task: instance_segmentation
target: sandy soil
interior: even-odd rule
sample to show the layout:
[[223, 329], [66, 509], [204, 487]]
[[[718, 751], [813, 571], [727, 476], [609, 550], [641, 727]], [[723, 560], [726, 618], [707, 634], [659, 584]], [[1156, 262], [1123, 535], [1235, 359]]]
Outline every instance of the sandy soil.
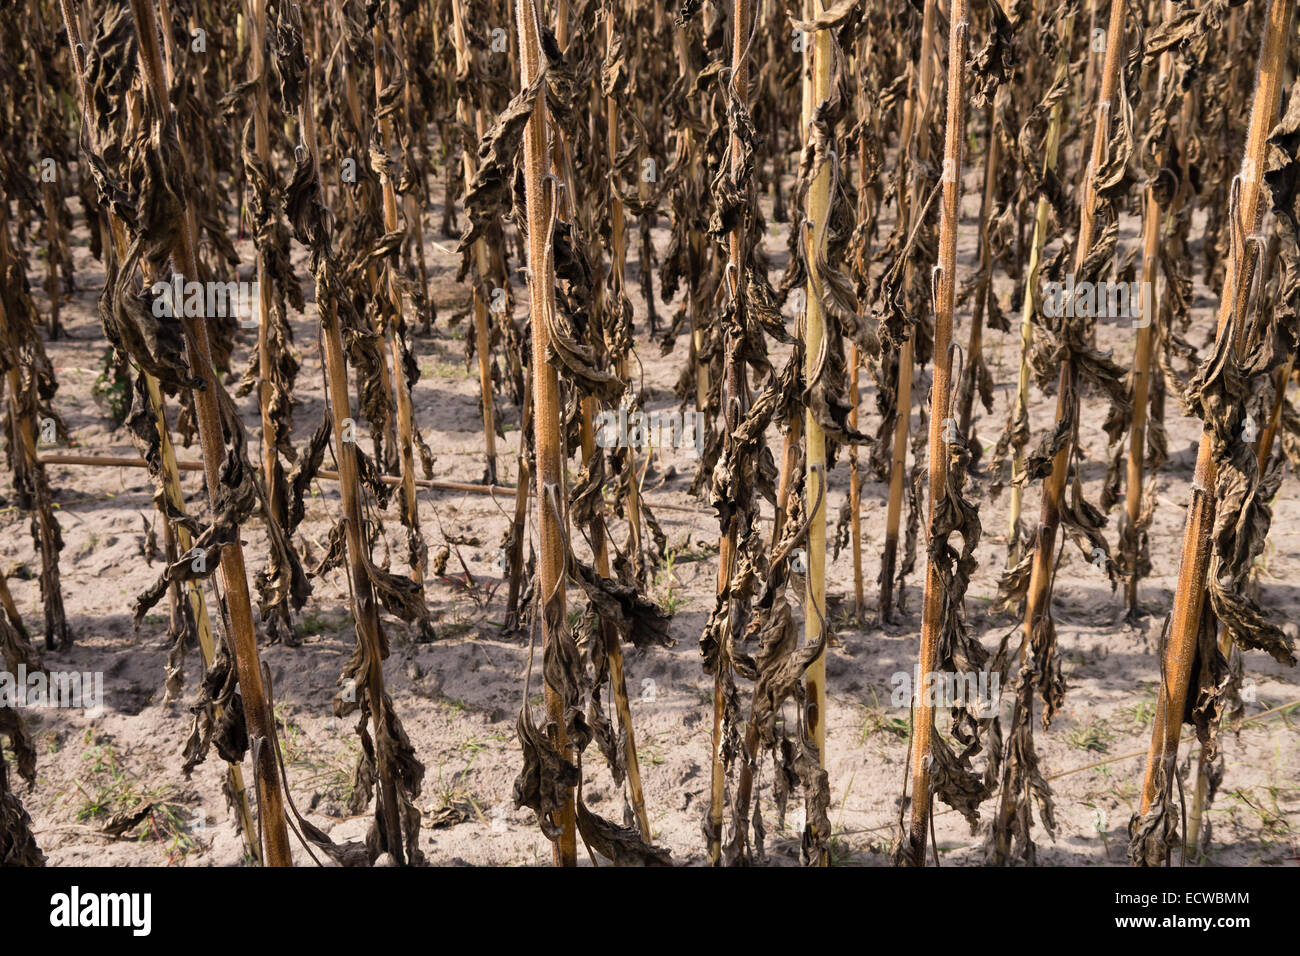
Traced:
[[[49, 668], [104, 672], [105, 710], [96, 720], [69, 710], [26, 711], [40, 753], [38, 785], [23, 796], [51, 865], [236, 865], [243, 861], [243, 847], [221, 793], [222, 766], [214, 755], [186, 781], [179, 768], [200, 661], [191, 653], [183, 702], [162, 704], [167, 614], [161, 605], [136, 632], [130, 625], [130, 601], [157, 575], [144, 556], [141, 517], [153, 522], [152, 488], [143, 470], [50, 467], [64, 535], [63, 588], [76, 647], [44, 656]], [[509, 793], [520, 759], [513, 726], [523, 690], [527, 643], [500, 632], [504, 595], [493, 560], [513, 499], [421, 492], [422, 523], [432, 552], [447, 533], [475, 535], [483, 544], [459, 549], [483, 590], [472, 594], [437, 580], [429, 588], [439, 641], [417, 645], [398, 620], [384, 618], [394, 643], [385, 676], [411, 740], [425, 766], [423, 847], [432, 864], [542, 864], [551, 852], [527, 811], [514, 810]], [[1162, 616], [1170, 604], [1198, 429], [1170, 401], [1169, 447], [1151, 539], [1155, 571], [1140, 593], [1151, 613], [1136, 630], [1122, 623], [1122, 600], [1072, 546], [1067, 548], [1054, 602], [1070, 691], [1052, 730], [1036, 734], [1042, 765], [1052, 780], [1060, 828], [1054, 840], [1036, 826], [1041, 864], [1120, 865], [1126, 860], [1126, 827], [1137, 798], [1158, 679], [1155, 651]], [[675, 648], [626, 652], [633, 715], [654, 836], [680, 862], [702, 862], [700, 823], [707, 802], [711, 683], [702, 672], [696, 641], [711, 606], [716, 570], [716, 520], [709, 509], [686, 494], [693, 462], [667, 450], [646, 495], [664, 526], [675, 557], [656, 577], [652, 595], [674, 609]], [[884, 865], [903, 782], [908, 712], [891, 704], [891, 676], [914, 668], [918, 638], [921, 573], [911, 576], [902, 625], [883, 629], [851, 621], [852, 571], [848, 548], [827, 567], [837, 641], [828, 653], [828, 743], [836, 863]], [[336, 678], [352, 644], [343, 574], [314, 581], [315, 595], [298, 620], [301, 647], [265, 646], [294, 801], [335, 839], [360, 837], [370, 817], [348, 818], [344, 807], [358, 746], [351, 722], [330, 715]], [[1210, 863], [1300, 865], [1300, 746], [1295, 713], [1256, 721], [1222, 739], [1227, 772], [1211, 814]], [[446, 319], [464, 305], [468, 289], [453, 284], [455, 260], [427, 228], [439, 324], [414, 344], [423, 376], [414, 392], [415, 413], [435, 454], [437, 477], [473, 482], [483, 474], [477, 380], [463, 365], [465, 322], [450, 328]], [[57, 402], [80, 452], [132, 454], [126, 434], [111, 428], [90, 395], [105, 342], [94, 310], [103, 275], [81, 238], [75, 250], [77, 292], [63, 308], [69, 336], [48, 346], [61, 384]], [[1284, 621], [1300, 613], [1300, 509], [1294, 476], [1283, 484], [1261, 573], [1264, 605]], [[1008, 495], [979, 503], [984, 535], [968, 604], [972, 624], [990, 648], [1014, 622], [989, 612], [1003, 561]], [[10, 585], [30, 630], [40, 626], [39, 563], [7, 475], [0, 478], [0, 557], [23, 568]], [[298, 380], [294, 443], [304, 442], [324, 411], [314, 306], [293, 321], [303, 364]], [[997, 410], [977, 423], [987, 448], [995, 440], [1014, 395], [1017, 336], [988, 332], [985, 345], [997, 385]], [[1248, 716], [1300, 699], [1300, 676], [1253, 652], [1245, 665], [1256, 686]], [[637, 299], [639, 353], [653, 408], [669, 408], [686, 341], [667, 359], [645, 338], [644, 304]], [[873, 606], [888, 487], [867, 482], [862, 497], [868, 607]], [[299, 539], [307, 559], [319, 555], [338, 508], [336, 487], [320, 482]], [[934, 821], [944, 863], [978, 863], [981, 840], [951, 811]], [[1086, 490], [1094, 500], [1105, 465], [1100, 402], [1092, 401], [1083, 426]], [[798, 862], [798, 831], [776, 827], [766, 773], [759, 783], [771, 863]], [[118, 839], [99, 832], [108, 815], [143, 798], [164, 804], [151, 822]], [[585, 793], [594, 810], [618, 817], [623, 798], [593, 758]], [[511, 407], [501, 450], [501, 482], [514, 483], [519, 417]], [[1099, 343], [1125, 361], [1132, 355], [1132, 330], [1112, 323], [1099, 328]], [[972, 181], [964, 213], [961, 267], [972, 267], [975, 206]], [[1033, 392], [1034, 439], [1052, 424], [1055, 400]], [[848, 484], [846, 463], [832, 473], [829, 515], [837, 514]], [[1208, 329], [1215, 300], [1198, 281], [1198, 328]], [[258, 455], [259, 418], [252, 397], [239, 403]], [[252, 571], [262, 561], [262, 528], [245, 528]], [[386, 524], [397, 565], [403, 552], [395, 512]], [[199, 474], [183, 480], [192, 509], [203, 498]], [[874, 399], [864, 374], [863, 414], [874, 428]], [[233, 365], [242, 372], [253, 338], [244, 338]], [[1026, 513], [1037, 514], [1038, 488], [1026, 495]], [[957, 335], [964, 344], [968, 314], [960, 314]], [[1003, 278], [996, 287], [1005, 304], [1011, 291]], [[1128, 227], [1121, 254], [1137, 240]], [[928, 395], [928, 374], [914, 394]]]

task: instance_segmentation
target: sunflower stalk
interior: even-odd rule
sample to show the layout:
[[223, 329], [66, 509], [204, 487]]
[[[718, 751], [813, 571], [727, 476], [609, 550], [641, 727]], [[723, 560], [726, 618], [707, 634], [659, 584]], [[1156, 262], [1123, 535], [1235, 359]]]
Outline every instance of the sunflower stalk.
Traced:
[[[273, 750], [274, 722], [258, 652], [242, 546], [237, 533], [220, 551], [220, 567], [226, 601], [226, 612], [249, 736], [253, 744], [263, 858], [269, 866], [292, 866], [278, 756]], [[206, 325], [202, 317], [188, 317], [183, 320], [189, 373], [203, 384], [193, 392], [210, 506], [217, 512], [222, 487], [221, 466], [226, 457], [217, 394], [221, 386], [214, 373]], [[152, 0], [130, 0], [136, 29], [141, 67], [156, 109], [155, 122], [166, 131], [162, 119], [171, 115], [170, 97], [158, 44], [159, 28]], [[197, 276], [199, 272], [194, 233], [188, 221], [182, 216], [179, 241], [171, 255], [181, 275]], [[63, 0], [65, 24], [73, 22], [68, 0]]]
[[[414, 363], [405, 347], [406, 329], [402, 293], [397, 280], [398, 253], [394, 253], [385, 265], [380, 281], [390, 308], [383, 330], [391, 355], [394, 393], [396, 397], [398, 447], [402, 484], [402, 517], [407, 529], [409, 572], [411, 579], [423, 587], [425, 577], [426, 551], [421, 533], [415, 479], [414, 449], [415, 437], [410, 376]], [[377, 102], [379, 144], [383, 154], [379, 168], [383, 199], [384, 228], [388, 235], [404, 231], [399, 219], [391, 156], [393, 137], [391, 114], [384, 109], [383, 97], [386, 87], [385, 63], [389, 55], [385, 32], [385, 20], [379, 19], [373, 28], [374, 74]], [[396, 4], [389, 3], [387, 16], [401, 18]]]
[[[1133, 410], [1129, 433], [1124, 524], [1121, 531], [1121, 559], [1125, 572], [1125, 596], [1128, 619], [1135, 622], [1139, 613], [1138, 588], [1143, 572], [1145, 530], [1143, 526], [1144, 469], [1146, 457], [1148, 415], [1153, 369], [1154, 348], [1159, 314], [1158, 287], [1162, 237], [1167, 210], [1161, 202], [1160, 185], [1154, 177], [1147, 185], [1144, 203], [1142, 268], [1141, 324], [1136, 333], [1132, 379]], [[1157, 97], [1162, 98], [1170, 77], [1173, 53], [1166, 51], [1160, 57], [1156, 85]], [[1168, 158], [1167, 143], [1160, 143], [1155, 150], [1155, 167], [1163, 172]], [[1163, 5], [1165, 19], [1173, 16], [1173, 3], [1167, 0]]]
[[[47, 475], [38, 455], [38, 416], [40, 409], [35, 369], [24, 379], [19, 363], [21, 356], [29, 349], [44, 358], [38, 331], [33, 323], [8, 314], [5, 303], [0, 295], [0, 351], [11, 354], [6, 375], [9, 391], [10, 430], [16, 474], [26, 475], [21, 485], [20, 503], [33, 511], [32, 534], [41, 559], [40, 587], [44, 611], [46, 648], [50, 650], [66, 649], [72, 646], [72, 634], [69, 628], [64, 607], [59, 566], [59, 553], [62, 547], [61, 531], [54, 513], [55, 506]], [[8, 277], [13, 256], [9, 236], [8, 209], [9, 197], [0, 189], [0, 277]], [[25, 336], [20, 330], [20, 320], [27, 331]]]
[[[536, 461], [536, 518], [540, 542], [536, 597], [543, 638], [543, 654], [560, 644], [566, 624], [565, 605], [566, 543], [565, 514], [562, 510], [564, 475], [561, 447], [559, 382], [556, 367], [549, 359], [550, 341], [548, 326], [556, 314], [555, 273], [551, 235], [556, 198], [552, 185], [546, 98], [536, 97], [525, 128], [523, 169], [526, 200], [528, 268], [532, 342], [532, 367]], [[516, 27], [520, 54], [520, 88], [529, 89], [542, 71], [542, 28], [535, 0], [515, 0]], [[565, 785], [560, 806], [554, 814], [553, 862], [558, 866], [577, 866], [574, 797], [572, 787]], [[544, 686], [550, 744], [565, 762], [573, 762], [573, 751], [566, 732], [565, 703], [561, 691], [548, 680]]]
[[[484, 481], [489, 484], [497, 484], [496, 422], [491, 370], [491, 341], [485, 283], [490, 271], [486, 241], [481, 237], [474, 240], [472, 251], [475, 275], [472, 289], [476, 355], [478, 367], [486, 462]], [[458, 75], [468, 78], [472, 54], [465, 31], [463, 7], [465, 0], [454, 0], [452, 7]], [[457, 102], [458, 118], [464, 127], [474, 130], [481, 140], [485, 131], [481, 110], [462, 95]], [[467, 144], [461, 152], [466, 188], [472, 187], [477, 164], [474, 150]]]
[[[904, 497], [907, 483], [907, 456], [911, 426], [912, 393], [915, 361], [915, 321], [908, 328], [898, 354], [893, 452], [880, 577], [879, 620], [883, 623], [892, 623], [894, 619], [894, 599], [898, 546]], [[937, 11], [935, 0], [925, 0], [916, 80], [905, 103], [900, 143], [909, 154], [915, 152], [918, 167], [923, 167], [930, 159], [930, 139], [926, 126], [930, 122], [936, 64], [934, 52]], [[908, 235], [916, 229], [917, 218], [925, 215], [921, 202], [922, 176], [920, 168], [914, 168], [909, 186], [901, 188], [899, 218], [907, 224]], [[915, 265], [910, 259], [905, 267], [904, 289], [911, 289]]]
[[[956, 247], [961, 188], [962, 155], [966, 112], [966, 63], [969, 46], [968, 0], [951, 0], [948, 59], [948, 82], [939, 241], [939, 258], [933, 283], [935, 320], [929, 439], [929, 505], [927, 522], [934, 523], [938, 503], [948, 495], [949, 447], [951, 439], [952, 332], [956, 282]], [[946, 588], [934, 559], [932, 544], [927, 553], [918, 672], [921, 677], [913, 701], [913, 728], [911, 744], [912, 799], [908, 859], [911, 866], [924, 866], [932, 803], [932, 740], [935, 733], [934, 703], [923, 690], [938, 667], [940, 634], [947, 613]]]
[[[159, 439], [159, 478], [166, 501], [176, 515], [184, 512], [184, 499], [180, 481], [180, 471], [168, 424], [165, 401], [158, 380], [143, 369], [138, 371], [142, 377]], [[250, 859], [260, 864], [264, 861], [241, 764], [227, 762], [227, 772], [230, 798], [239, 821], [239, 829]], [[184, 584], [189, 603], [189, 621], [173, 621], [173, 630], [193, 625], [205, 671], [212, 668], [217, 652], [200, 579], [191, 579]], [[187, 527], [175, 521], [161, 505], [159, 509], [169, 543], [168, 561], [193, 550], [193, 537]], [[84, 45], [79, 22], [74, 17], [65, 21], [79, 93], [83, 103], [86, 98], [83, 55]], [[106, 250], [111, 243], [119, 263], [126, 257], [127, 239], [123, 223], [110, 212], [99, 220]], [[217, 702], [213, 702], [214, 721], [219, 725], [223, 718], [224, 706]], [[180, 607], [173, 605], [173, 614], [183, 614]], [[172, 590], [179, 590], [179, 585], [173, 583]], [[69, 11], [65, 6], [63, 13], [66, 17]]]
[[[805, 646], [815, 646], [822, 641], [826, 622], [826, 483], [827, 461], [825, 432], [811, 405], [805, 411], [804, 437], [805, 479], [805, 513], [811, 516], [807, 540]], [[823, 280], [820, 270], [825, 257], [830, 210], [831, 163], [820, 167], [808, 191], [806, 228], [811, 230], [806, 301], [807, 305], [803, 354], [805, 382], [810, 386], [825, 370], [821, 360], [824, 347]], [[831, 97], [832, 37], [830, 29], [815, 30], [811, 45], [811, 73], [804, 71], [805, 91], [803, 121], [805, 136], [813, 137], [813, 112]], [[821, 766], [826, 764], [826, 669], [824, 648], [805, 670], [805, 730]], [[808, 842], [822, 849], [814, 863], [827, 866], [829, 859], [824, 848], [830, 834], [813, 834]], [[805, 14], [811, 19], [825, 9], [824, 0], [805, 0]], [[806, 815], [811, 827], [813, 813]]]
[[[1167, 859], [1175, 825], [1167, 805], [1175, 777], [1179, 743], [1193, 669], [1203, 654], [1198, 650], [1204, 630], [1214, 626], [1206, 580], [1216, 516], [1216, 496], [1220, 467], [1216, 454], [1216, 433], [1207, 419], [1200, 441], [1173, 604], [1161, 650], [1161, 680], [1138, 810], [1130, 825], [1131, 842], [1130, 855], [1135, 863], [1158, 864]], [[1261, 200], [1266, 142], [1279, 111], [1294, 5], [1290, 0], [1270, 0], [1264, 21], [1256, 81], [1242, 163], [1233, 185], [1234, 199], [1230, 214], [1236, 237], [1235, 254], [1225, 276], [1217, 322], [1216, 353], [1226, 350], [1239, 362], [1248, 301], [1260, 252], [1259, 242], [1249, 240], [1258, 234], [1268, 205]]]
[[[1015, 403], [1010, 425], [1013, 446], [1012, 479], [1008, 517], [1008, 567], [1014, 567], [1020, 562], [1023, 537], [1020, 528], [1026, 463], [1025, 442], [1016, 436], [1029, 434], [1028, 410], [1030, 379], [1030, 356], [1032, 352], [1036, 294], [1051, 209], [1049, 199], [1041, 194], [1036, 203], [1034, 225], [1026, 267], [1020, 333], [1019, 365]], [[1053, 175], [1056, 171], [1062, 134], [1062, 117], [1066, 97], [1061, 97], [1052, 107], [1044, 146], [1043, 178]], [[1070, 51], [1074, 31], [1075, 17], [1072, 13], [1063, 20], [1054, 74], [1053, 89], [1065, 82], [1070, 70]]]

